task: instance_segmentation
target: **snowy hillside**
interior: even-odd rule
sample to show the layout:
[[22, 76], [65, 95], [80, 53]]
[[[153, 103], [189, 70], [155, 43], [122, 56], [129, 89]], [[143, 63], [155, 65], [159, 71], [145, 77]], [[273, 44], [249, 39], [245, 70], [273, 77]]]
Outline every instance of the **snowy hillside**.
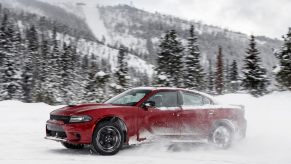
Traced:
[[[173, 16], [160, 14], [161, 13], [151, 13], [132, 7], [124, 5], [112, 6], [99, 7], [100, 14], [110, 36], [105, 39], [114, 42], [112, 43], [118, 42], [122, 43], [141, 54], [146, 53], [154, 59], [157, 51], [157, 42], [160, 36], [167, 30], [174, 29], [177, 31], [183, 42], [187, 39], [189, 29], [191, 24], [195, 24], [196, 31], [199, 35], [199, 43], [203, 59], [203, 64], [207, 69], [208, 59], [215, 63], [215, 56], [217, 53], [218, 46], [223, 46], [223, 53], [225, 57], [225, 61], [237, 60], [240, 68], [241, 67], [243, 58], [245, 54], [245, 50], [248, 44], [249, 37], [247, 35], [214, 26], [207, 25], [197, 22], [184, 20]], [[281, 46], [281, 42], [278, 40], [271, 39], [264, 37], [258, 37], [258, 46], [260, 50], [264, 66], [270, 71], [277, 62], [273, 54], [273, 49], [277, 49]]]
[[[38, 16], [45, 16], [49, 18], [60, 22], [66, 25], [70, 28], [72, 28], [71, 33], [65, 29], [63, 33], [60, 33], [58, 39], [61, 41], [65, 41], [68, 43], [73, 40], [79, 39], [78, 44], [78, 50], [79, 54], [88, 55], [94, 55], [99, 60], [98, 63], [101, 63], [101, 59], [105, 61], [110, 65], [105, 65], [109, 67], [102, 70], [112, 71], [116, 69], [117, 63], [117, 59], [118, 47], [110, 47], [104, 44], [101, 44], [102, 36], [107, 37], [106, 30], [102, 20], [99, 17], [99, 12], [95, 5], [87, 6], [77, 5], [74, 3], [67, 3], [55, 2], [53, 1], [49, 3], [44, 2], [35, 0], [25, 1], [27, 0], [15, 0], [11, 1], [7, 0], [0, 0], [0, 3], [5, 7], [7, 7], [13, 10], [13, 12], [24, 12], [36, 14]], [[153, 73], [153, 66], [144, 60], [134, 54], [129, 53], [128, 58], [128, 63], [131, 70], [133, 70], [137, 73], [151, 77]], [[91, 38], [97, 38], [99, 42], [94, 39]]]
[[[184, 20], [174, 16], [157, 13], [152, 13], [126, 5], [112, 6], [99, 6], [98, 2], [90, 1], [76, 0], [72, 1], [64, 0], [57, 1], [57, 0], [48, 1], [44, 0], [15, 0], [11, 1], [5, 0], [0, 0], [5, 5], [11, 6], [15, 8], [40, 15], [46, 16], [52, 19], [58, 20], [73, 28], [83, 30], [81, 38], [95, 38], [104, 45], [94, 46], [95, 51], [100, 52], [107, 48], [107, 53], [113, 52], [122, 44], [129, 48], [131, 55], [147, 65], [145, 69], [149, 70], [149, 75], [153, 73], [152, 65], [156, 63], [159, 39], [164, 32], [170, 29], [175, 29], [178, 33], [184, 43], [188, 35], [188, 31], [190, 24], [194, 24], [199, 38], [198, 40], [202, 55], [202, 63], [207, 71], [210, 60], [213, 65], [218, 50], [218, 46], [222, 46], [223, 50], [223, 54], [226, 62], [230, 63], [234, 60], [237, 60], [239, 69], [242, 67], [242, 61], [245, 55], [245, 51], [247, 47], [249, 37], [244, 34], [210, 25], [203, 24], [199, 22]], [[281, 40], [272, 39], [262, 36], [257, 37], [258, 47], [261, 52], [260, 55], [263, 61], [263, 65], [267, 68], [270, 78], [273, 67], [277, 64], [277, 60], [273, 54], [274, 49], [278, 49], [282, 44]], [[101, 56], [99, 52], [97, 56]]]
[[174, 150], [167, 145], [159, 144], [135, 146], [123, 150], [117, 155], [108, 157], [100, 156], [95, 154], [91, 155], [89, 149], [81, 150], [68, 150], [62, 147], [60, 143], [48, 141], [43, 138], [45, 134], [45, 122], [49, 117], [49, 112], [60, 107], [56, 106], [50, 106], [41, 103], [35, 104], [27, 104], [15, 101], [4, 101], [0, 102], [0, 109], [3, 116], [0, 125], [1, 133], [0, 137], [1, 153], [0, 159], [1, 163], [9, 164], [32, 163], [76, 164], [83, 163], [129, 164], [144, 163], [160, 164], [161, 163], [175, 164], [179, 163], [188, 164], [247, 164], [291, 164], [291, 159], [290, 155], [291, 145], [290, 118], [291, 112], [290, 108], [291, 104], [290, 100], [291, 92], [284, 92], [280, 93], [275, 93], [259, 98], [254, 98], [248, 95], [238, 94], [224, 95], [216, 98], [225, 103], [238, 104], [244, 104], [246, 107], [246, 116], [248, 123], [247, 135], [246, 139], [236, 144], [228, 150], [220, 150], [214, 149], [206, 145], [194, 145], [190, 146], [182, 145], [176, 145]]
[[[102, 44], [97, 44], [99, 43], [84, 40], [80, 40], [78, 43], [78, 51], [82, 54], [92, 54], [96, 56], [98, 61], [98, 63], [102, 63], [102, 59], [108, 62], [109, 62], [110, 66], [111, 69], [107, 71], [113, 71], [116, 69], [117, 65], [117, 58], [118, 50], [113, 48], [111, 48]], [[131, 69], [143, 74], [149, 75], [151, 77], [153, 74], [153, 65], [149, 64], [145, 61], [138, 57], [132, 54], [129, 54], [127, 58], [128, 65]], [[105, 70], [109, 68], [104, 68]]]
[[[84, 20], [94, 35], [98, 40], [110, 45], [115, 46], [122, 44], [126, 46], [135, 54], [152, 63], [155, 63], [158, 40], [165, 31], [171, 29], [176, 29], [184, 42], [187, 37], [190, 24], [194, 24], [199, 35], [199, 42], [203, 58], [202, 63], [207, 68], [209, 59], [214, 64], [215, 56], [219, 45], [223, 47], [223, 51], [226, 61], [237, 60], [240, 68], [242, 66], [242, 62], [248, 42], [248, 36], [244, 34], [215, 26], [203, 24], [200, 22], [190, 21], [181, 19], [174, 16], [157, 13], [152, 13], [129, 6], [125, 5], [113, 6], [98, 6], [98, 2], [90, 1], [72, 1], [64, 0], [58, 1], [54, 0], [52, 1], [40, 0], [38, 1], [62, 8], [66, 12], [73, 14]], [[278, 63], [273, 54], [273, 50], [280, 48], [282, 43], [280, 40], [272, 39], [262, 36], [258, 37], [257, 36], [258, 46], [261, 52], [261, 57], [263, 61], [263, 65], [267, 68], [270, 74], [272, 68]], [[38, 9], [41, 11], [44, 9]]]

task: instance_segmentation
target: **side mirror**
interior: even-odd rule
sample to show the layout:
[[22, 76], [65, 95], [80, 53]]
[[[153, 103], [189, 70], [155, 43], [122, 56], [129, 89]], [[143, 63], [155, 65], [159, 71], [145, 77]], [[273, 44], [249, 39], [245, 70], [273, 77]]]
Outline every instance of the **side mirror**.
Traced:
[[146, 101], [143, 106], [145, 109], [153, 107], [155, 107], [155, 102], [153, 101]]

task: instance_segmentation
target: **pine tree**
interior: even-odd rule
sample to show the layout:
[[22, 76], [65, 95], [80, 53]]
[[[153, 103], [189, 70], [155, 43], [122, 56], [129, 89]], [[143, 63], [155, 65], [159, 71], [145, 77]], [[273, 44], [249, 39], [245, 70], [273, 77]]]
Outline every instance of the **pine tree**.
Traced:
[[49, 70], [48, 71], [49, 63], [48, 65], [50, 51], [49, 42], [49, 38], [42, 32], [41, 36], [40, 49], [40, 59], [41, 63], [40, 64], [40, 68], [39, 73], [40, 71], [39, 78], [39, 79], [42, 85], [42, 89], [46, 90], [46, 89], [44, 85], [48, 78]]
[[223, 93], [224, 85], [224, 77], [223, 70], [224, 72], [223, 64], [223, 60], [222, 47], [219, 47], [218, 53], [216, 61], [216, 70], [215, 75], [216, 73], [215, 82], [215, 90], [217, 94], [221, 95]]
[[86, 88], [88, 92], [87, 91], [86, 101], [91, 102], [96, 102], [100, 103], [107, 99], [108, 98], [105, 92], [106, 84], [109, 81], [110, 75], [106, 74], [105, 72], [101, 71], [96, 72], [96, 70], [90, 70], [92, 71], [96, 74], [92, 77], [88, 83], [87, 87]]
[[214, 89], [215, 79], [212, 66], [212, 63], [209, 59], [208, 77], [207, 78], [208, 83], [207, 86], [207, 92], [211, 94], [215, 93], [214, 92]]
[[14, 40], [16, 43], [17, 36], [17, 32], [12, 20], [10, 19], [9, 18], [8, 12], [5, 12], [3, 18], [2, 23], [0, 29], [0, 54], [1, 58], [0, 77], [1, 77], [0, 84], [0, 97], [3, 99], [17, 99], [20, 97], [21, 93], [20, 77], [18, 76], [20, 71], [18, 60], [18, 53], [14, 43]]
[[178, 39], [175, 30], [170, 30], [170, 31], [166, 33], [164, 37], [162, 37], [161, 42], [159, 46], [160, 47], [160, 51], [158, 54], [158, 65], [156, 69], [157, 73], [157, 85], [160, 86], [183, 86], [183, 80], [182, 82], [183, 77], [181, 73], [182, 70], [183, 72], [183, 67], [184, 65], [182, 59], [182, 53], [184, 49], [181, 42]]
[[240, 82], [239, 79], [238, 69], [236, 60], [232, 60], [234, 61], [231, 63], [229, 75], [230, 85], [230, 90], [233, 94], [233, 92], [237, 92], [239, 89]]
[[37, 96], [40, 94], [40, 88], [41, 84], [39, 79], [39, 75], [40, 63], [41, 62], [39, 54], [39, 42], [38, 33], [35, 26], [33, 24], [28, 30], [26, 35], [27, 39], [27, 52], [25, 62], [25, 66], [24, 71], [22, 75], [23, 79], [24, 101], [29, 102], [36, 101]]
[[118, 54], [118, 57], [117, 70], [115, 74], [117, 79], [117, 84], [116, 89], [119, 92], [123, 91], [129, 88], [129, 82], [128, 69], [127, 60], [126, 62], [127, 54], [127, 50], [124, 46], [120, 46]]
[[54, 26], [52, 34], [52, 40], [50, 44], [50, 49], [52, 49], [50, 53], [48, 54], [47, 55], [47, 60], [48, 65], [47, 66], [48, 76], [47, 80], [44, 85], [46, 86], [47, 97], [48, 97], [51, 102], [48, 104], [56, 104], [61, 102], [63, 100], [59, 99], [62, 97], [60, 91], [61, 83], [60, 79], [61, 79], [62, 70], [61, 67], [62, 63], [61, 58], [61, 52], [59, 40], [58, 41], [57, 36], [56, 27]]
[[261, 64], [261, 60], [259, 56], [258, 56], [260, 53], [256, 46], [255, 38], [252, 34], [251, 36], [250, 43], [249, 42], [249, 47], [246, 52], [246, 56], [244, 60], [243, 73], [242, 85], [244, 89], [254, 96], [260, 96], [266, 93], [269, 82], [266, 76], [266, 70], [259, 64]]
[[285, 89], [291, 90], [291, 28], [289, 28], [289, 30], [286, 36], [283, 37], [284, 41], [284, 43], [282, 47], [280, 52], [276, 54], [276, 56], [279, 60], [279, 71], [276, 72], [276, 78], [277, 82], [281, 85], [282, 88], [287, 88]]
[[37, 77], [38, 82], [37, 91], [34, 96], [34, 100], [37, 102], [44, 102], [48, 104], [53, 104], [55, 103], [55, 99], [54, 101], [51, 91], [50, 93], [50, 89], [52, 84], [48, 81], [50, 81], [51, 67], [51, 50], [50, 52], [51, 47], [50, 43], [51, 41], [49, 36], [42, 30], [41, 32], [40, 39], [39, 48], [38, 67], [37, 65], [38, 73], [38, 79]]
[[183, 86], [183, 76], [181, 73], [183, 70], [184, 65], [182, 59], [183, 55], [183, 51], [184, 49], [181, 42], [178, 40], [177, 35], [175, 30], [171, 30], [169, 33], [169, 39], [170, 49], [171, 51], [169, 55], [170, 55], [169, 61], [168, 64], [168, 68], [169, 72], [168, 72], [170, 80], [170, 85], [175, 87], [179, 87]]
[[167, 33], [161, 38], [161, 42], [159, 46], [160, 50], [160, 51], [158, 54], [157, 66], [155, 70], [156, 70], [157, 78], [156, 76], [157, 80], [156, 82], [157, 86], [169, 86], [169, 78], [167, 74], [168, 72], [168, 65], [167, 65], [169, 60], [170, 54], [169, 56], [170, 52], [169, 37], [169, 33]]
[[226, 60], [224, 64], [224, 74], [223, 72], [224, 76], [224, 91], [222, 92], [227, 93], [229, 93], [231, 89], [231, 84], [230, 75], [231, 69], [231, 65], [230, 65], [228, 60]]
[[63, 52], [61, 55], [62, 66], [61, 64], [60, 66], [61, 72], [61, 80], [60, 78], [61, 83], [61, 87], [60, 87], [63, 100], [64, 102], [65, 100], [66, 104], [71, 103], [74, 97], [73, 90], [71, 89], [73, 84], [74, 84], [74, 61], [74, 52], [73, 47], [69, 44], [68, 46], [65, 42], [63, 45]]
[[195, 34], [193, 25], [191, 25], [190, 31], [190, 35], [188, 38], [187, 54], [185, 58], [185, 62], [184, 81], [185, 79], [184, 84], [186, 88], [193, 89], [201, 91], [205, 90], [204, 71], [200, 63], [200, 53], [199, 46], [197, 42], [197, 37]]

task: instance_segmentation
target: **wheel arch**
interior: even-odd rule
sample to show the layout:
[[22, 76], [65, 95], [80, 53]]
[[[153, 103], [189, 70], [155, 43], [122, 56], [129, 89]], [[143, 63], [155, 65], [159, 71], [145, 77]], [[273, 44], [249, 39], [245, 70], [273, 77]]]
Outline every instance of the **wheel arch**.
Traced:
[[109, 115], [105, 116], [101, 118], [96, 121], [95, 126], [93, 130], [93, 134], [92, 132], [93, 135], [95, 130], [97, 126], [98, 127], [99, 124], [105, 122], [117, 123], [119, 125], [123, 132], [124, 136], [124, 143], [128, 141], [128, 135], [127, 137], [128, 132], [127, 134], [128, 131], [127, 126], [124, 120], [121, 118], [117, 116], [112, 115]]
[[230, 127], [230, 129], [234, 134], [236, 130], [236, 127], [234, 123], [230, 120], [226, 119], [221, 119], [223, 120], [218, 120], [214, 122], [211, 130], [212, 132], [216, 127], [221, 126], [227, 126], [229, 129]]

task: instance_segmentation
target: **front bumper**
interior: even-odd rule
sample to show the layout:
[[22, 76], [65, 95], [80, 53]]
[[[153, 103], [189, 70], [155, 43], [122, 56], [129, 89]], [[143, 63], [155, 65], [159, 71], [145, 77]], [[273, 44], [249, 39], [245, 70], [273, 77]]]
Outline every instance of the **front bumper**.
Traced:
[[45, 139], [53, 140], [55, 141], [62, 142], [66, 142], [74, 144], [90, 144], [92, 140], [92, 136], [95, 125], [89, 122], [83, 123], [79, 123], [67, 124], [61, 121], [49, 120], [46, 123], [46, 135]]
[[66, 138], [62, 139], [63, 138], [53, 137], [48, 136], [43, 138], [46, 138], [44, 139], [51, 140], [59, 142], [68, 142]]

